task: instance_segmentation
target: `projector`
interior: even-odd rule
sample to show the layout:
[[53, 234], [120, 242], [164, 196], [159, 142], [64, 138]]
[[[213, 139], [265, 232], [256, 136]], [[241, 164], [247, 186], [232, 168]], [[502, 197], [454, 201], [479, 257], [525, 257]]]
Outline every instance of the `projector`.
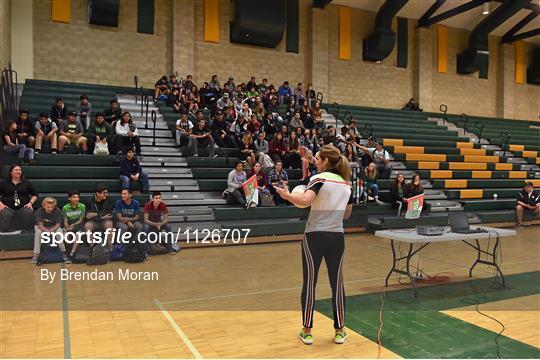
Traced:
[[416, 226], [416, 230], [417, 234], [421, 235], [432, 236], [442, 235], [443, 234], [445, 230], [445, 226]]

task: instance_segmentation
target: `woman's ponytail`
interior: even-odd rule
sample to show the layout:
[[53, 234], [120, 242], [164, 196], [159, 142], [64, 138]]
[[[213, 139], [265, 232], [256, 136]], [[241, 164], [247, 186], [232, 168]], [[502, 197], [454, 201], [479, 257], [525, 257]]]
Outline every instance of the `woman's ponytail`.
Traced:
[[349, 161], [344, 155], [340, 155], [339, 159], [338, 160], [335, 165], [335, 169], [343, 178], [346, 182], [350, 182], [352, 180], [351, 177], [351, 170], [350, 166]]

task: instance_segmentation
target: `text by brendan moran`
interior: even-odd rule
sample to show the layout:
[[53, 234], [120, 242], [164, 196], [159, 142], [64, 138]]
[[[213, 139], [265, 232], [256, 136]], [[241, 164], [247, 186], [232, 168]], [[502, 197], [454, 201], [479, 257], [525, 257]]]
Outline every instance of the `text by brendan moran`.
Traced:
[[97, 269], [86, 271], [75, 271], [68, 269], [60, 269], [57, 271], [52, 271], [42, 268], [40, 272], [40, 278], [42, 281], [46, 281], [52, 284], [55, 281], [116, 281], [159, 281], [159, 273], [155, 271], [132, 271], [129, 269], [118, 269], [115, 271], [100, 271]]

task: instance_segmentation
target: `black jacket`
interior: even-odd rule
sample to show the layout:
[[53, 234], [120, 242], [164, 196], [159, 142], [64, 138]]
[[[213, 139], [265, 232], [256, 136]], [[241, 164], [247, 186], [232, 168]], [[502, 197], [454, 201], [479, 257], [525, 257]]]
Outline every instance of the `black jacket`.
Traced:
[[[402, 197], [399, 195], [398, 186], [397, 186], [393, 184], [392, 185], [390, 188], [390, 198], [392, 203], [396, 202], [397, 201], [403, 201], [404, 197]], [[406, 190], [406, 186], [404, 185], [402, 185], [403, 190], [403, 194], [405, 197]]]
[[126, 158], [124, 158], [120, 163], [120, 174], [123, 175], [128, 176], [133, 175], [139, 173], [139, 175], [142, 171], [142, 169], [139, 162], [134, 156], [130, 161]]

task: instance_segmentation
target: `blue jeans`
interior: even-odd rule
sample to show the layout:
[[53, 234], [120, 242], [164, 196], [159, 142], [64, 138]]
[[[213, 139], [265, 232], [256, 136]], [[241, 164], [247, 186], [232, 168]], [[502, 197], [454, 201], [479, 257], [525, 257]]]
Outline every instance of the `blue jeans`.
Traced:
[[367, 186], [368, 193], [370, 193], [372, 197], [377, 197], [379, 192], [379, 189], [377, 184], [372, 184]]
[[[148, 192], [149, 188], [149, 182], [147, 174], [143, 172], [141, 172], [139, 178], [140, 183], [141, 181], [142, 192]], [[130, 189], [130, 185], [131, 179], [130, 177], [124, 175], [120, 175], [120, 180], [122, 184], [122, 189]]]
[[[154, 233], [158, 233], [158, 231], [156, 227], [145, 223], [143, 227], [143, 232], [147, 234], [154, 232]], [[161, 231], [169, 233], [173, 230], [171, 230], [171, 226], [168, 222], [164, 227], [162, 227]], [[160, 244], [164, 245], [167, 249], [167, 250], [171, 251], [172, 247], [172, 243], [166, 242]], [[146, 248], [149, 254], [150, 251], [150, 244], [147, 242], [145, 242], [144, 247], [145, 245], [145, 250]]]

